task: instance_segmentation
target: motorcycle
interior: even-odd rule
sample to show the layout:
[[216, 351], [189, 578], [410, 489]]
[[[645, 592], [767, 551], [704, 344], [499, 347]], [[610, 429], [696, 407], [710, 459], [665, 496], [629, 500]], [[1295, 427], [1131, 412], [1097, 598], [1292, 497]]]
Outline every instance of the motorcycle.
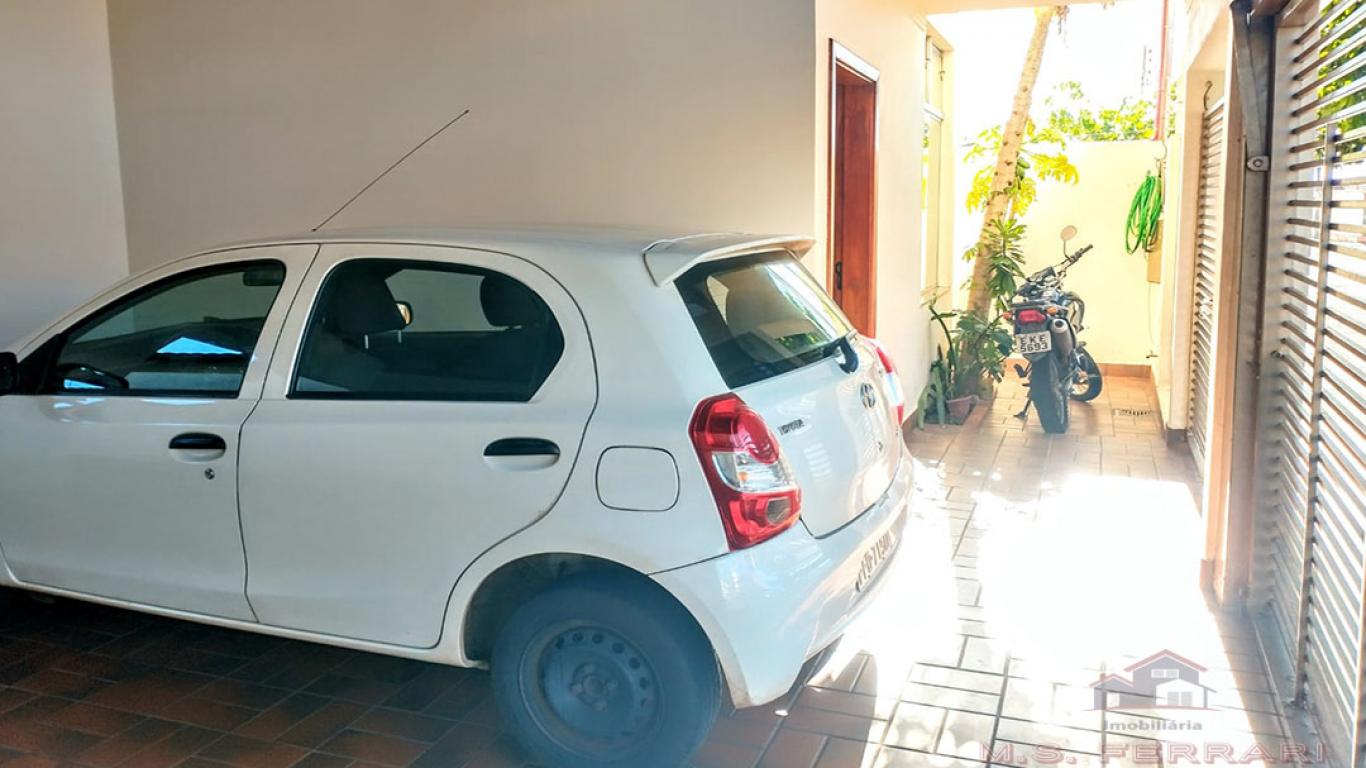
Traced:
[[1029, 276], [1017, 291], [1008, 315], [1013, 322], [1016, 346], [1027, 362], [1027, 367], [1016, 365], [1017, 374], [1028, 380], [1029, 400], [1017, 417], [1026, 419], [1031, 405], [1037, 409], [1042, 428], [1049, 434], [1067, 433], [1070, 421], [1070, 401], [1088, 402], [1099, 396], [1104, 385], [1098, 365], [1076, 336], [1084, 329], [1085, 303], [1076, 293], [1064, 290], [1062, 281], [1068, 270], [1094, 248], [1090, 244], [1069, 254], [1066, 246], [1077, 234], [1076, 227], [1068, 226], [1062, 232], [1064, 261], [1058, 265], [1048, 267]]

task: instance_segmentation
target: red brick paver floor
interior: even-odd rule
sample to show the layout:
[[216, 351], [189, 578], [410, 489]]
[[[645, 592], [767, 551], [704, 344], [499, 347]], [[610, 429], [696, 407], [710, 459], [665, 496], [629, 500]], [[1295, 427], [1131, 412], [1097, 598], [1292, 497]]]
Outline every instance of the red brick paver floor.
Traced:
[[[695, 762], [700, 767], [828, 768], [983, 765], [990, 755], [1013, 764], [1101, 765], [1103, 754], [1119, 765], [1156, 765], [1149, 757], [1185, 743], [1276, 741], [1280, 733], [1250, 633], [1237, 618], [1210, 611], [1197, 585], [1203, 526], [1195, 499], [1195, 472], [1186, 451], [1165, 446], [1156, 416], [1128, 412], [1156, 409], [1149, 389], [1138, 380], [1113, 379], [1100, 401], [1075, 408], [1072, 434], [1051, 438], [1012, 417], [1024, 394], [1011, 382], [972, 428], [930, 428], [913, 436], [919, 494], [904, 546], [882, 598], [809, 681], [771, 705], [725, 715]], [[66, 764], [105, 768], [286, 768], [521, 766], [527, 763], [495, 714], [486, 674], [223, 630], [68, 601], [25, 604], [0, 618], [0, 767]], [[1090, 682], [1164, 649], [1204, 666], [1201, 682], [1211, 688], [1211, 710], [1188, 713], [1095, 711]], [[1163, 729], [1162, 722], [1187, 723], [1186, 729]]]

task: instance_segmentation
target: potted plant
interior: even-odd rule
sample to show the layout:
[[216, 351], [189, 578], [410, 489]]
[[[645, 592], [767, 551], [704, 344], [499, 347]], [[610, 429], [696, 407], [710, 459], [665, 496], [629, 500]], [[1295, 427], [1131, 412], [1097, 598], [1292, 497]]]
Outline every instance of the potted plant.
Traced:
[[[994, 312], [986, 321], [973, 312], [939, 311], [934, 300], [926, 305], [933, 320], [940, 328], [947, 345], [937, 348], [936, 359], [931, 363], [927, 385], [921, 396], [918, 409], [920, 427], [928, 421], [943, 424], [962, 424], [979, 400], [989, 395], [995, 385], [1004, 378], [1005, 362], [1014, 347], [1011, 328], [1002, 322], [1002, 313], [1006, 311], [1023, 275], [1023, 253], [1020, 245], [1026, 228], [1012, 219], [995, 221], [988, 229], [986, 256], [989, 269], [986, 285]], [[977, 251], [975, 247], [970, 253], [976, 258]]]

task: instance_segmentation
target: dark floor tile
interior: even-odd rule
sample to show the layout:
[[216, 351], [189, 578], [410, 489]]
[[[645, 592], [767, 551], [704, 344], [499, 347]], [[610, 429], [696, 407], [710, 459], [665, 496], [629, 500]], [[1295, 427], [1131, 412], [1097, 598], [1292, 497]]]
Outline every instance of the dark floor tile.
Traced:
[[434, 742], [454, 727], [456, 721], [437, 718], [399, 710], [375, 708], [358, 719], [351, 725], [352, 729], [389, 735], [421, 742]]
[[107, 682], [82, 675], [51, 668], [45, 668], [13, 684], [15, 688], [41, 694], [73, 699], [80, 699], [107, 686]]
[[157, 670], [139, 675], [112, 684], [86, 698], [89, 703], [132, 712], [154, 716], [163, 711], [168, 703], [180, 699], [209, 681], [208, 677], [170, 670]]
[[184, 726], [166, 737], [135, 753], [126, 760], [118, 764], [122, 768], [171, 768], [219, 738], [222, 734], [216, 731], [190, 726]]
[[403, 685], [417, 678], [429, 664], [415, 660], [371, 654], [356, 654], [335, 669], [336, 673], [344, 676], [369, 680], [396, 685]]
[[384, 706], [397, 709], [417, 711], [425, 709], [442, 696], [481, 673], [473, 670], [439, 665], [426, 665], [418, 676], [405, 684], [394, 694], [383, 702]]
[[483, 702], [491, 698], [492, 692], [486, 673], [470, 678], [460, 685], [453, 688], [441, 695], [423, 711], [427, 714], [454, 719], [465, 719], [467, 715]]
[[368, 708], [363, 705], [344, 701], [331, 701], [282, 734], [278, 739], [282, 742], [310, 748], [316, 748], [333, 737], [361, 715]]
[[236, 706], [193, 696], [172, 700], [158, 710], [157, 714], [160, 718], [225, 732], [234, 730], [247, 723], [259, 714], [259, 710]]
[[145, 718], [139, 715], [92, 705], [84, 702], [78, 702], [47, 718], [47, 722], [65, 728], [105, 736], [113, 736], [129, 729]]
[[244, 768], [288, 768], [298, 762], [308, 754], [308, 750], [290, 745], [247, 738], [231, 734], [221, 738], [199, 751], [197, 757]]
[[348, 677], [337, 674], [326, 674], [305, 689], [307, 693], [374, 705], [382, 702], [397, 692], [398, 686], [394, 684]]
[[101, 741], [103, 737], [66, 728], [44, 722], [37, 718], [9, 719], [0, 723], [0, 747], [61, 759], [69, 759]]
[[36, 696], [32, 693], [11, 688], [4, 687], [0, 687], [0, 715], [31, 700]]
[[472, 760], [494, 742], [498, 732], [491, 729], [466, 723], [459, 723], [443, 737], [412, 763], [412, 768], [452, 768], [470, 765]]
[[312, 752], [298, 762], [294, 764], [293, 768], [346, 768], [354, 762], [348, 758], [316, 752]]
[[102, 768], [112, 768], [141, 751], [146, 749], [180, 729], [180, 725], [156, 719], [145, 719], [120, 734], [94, 745], [83, 752], [76, 758], [81, 764]]
[[224, 678], [209, 683], [192, 694], [197, 697], [257, 710], [266, 710], [289, 696], [290, 692], [283, 689], [268, 687], [239, 680]]
[[319, 747], [319, 751], [349, 757], [358, 761], [396, 768], [403, 768], [408, 765], [426, 750], [427, 745], [391, 736], [348, 729], [343, 731], [327, 742]]
[[303, 694], [295, 694], [271, 707], [250, 721], [235, 730], [238, 734], [254, 738], [267, 739], [275, 739], [321, 709], [328, 703], [327, 699]]

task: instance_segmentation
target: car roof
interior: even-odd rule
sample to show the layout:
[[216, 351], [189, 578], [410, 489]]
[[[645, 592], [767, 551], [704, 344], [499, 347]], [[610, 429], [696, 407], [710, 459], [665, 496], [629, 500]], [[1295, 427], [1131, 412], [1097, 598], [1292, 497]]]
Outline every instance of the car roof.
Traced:
[[638, 256], [653, 243], [705, 236], [747, 241], [759, 237], [738, 233], [700, 233], [693, 231], [632, 229], [601, 227], [465, 227], [428, 226], [394, 226], [390, 227], [345, 228], [301, 232], [243, 240], [204, 249], [205, 253], [248, 247], [308, 243], [364, 243], [423, 244], [460, 247], [486, 248], [494, 250], [551, 245], [585, 247], [600, 251]]
[[207, 249], [200, 253], [212, 253], [251, 247], [296, 244], [361, 243], [412, 244], [479, 249], [533, 257], [563, 250], [572, 252], [576, 259], [589, 255], [611, 258], [643, 258], [655, 281], [661, 284], [680, 273], [686, 265], [714, 258], [764, 250], [788, 249], [800, 257], [814, 243], [810, 238], [788, 235], [759, 235], [733, 232], [709, 233], [593, 227], [571, 228], [475, 228], [406, 226], [350, 229], [331, 229], [240, 241]]

